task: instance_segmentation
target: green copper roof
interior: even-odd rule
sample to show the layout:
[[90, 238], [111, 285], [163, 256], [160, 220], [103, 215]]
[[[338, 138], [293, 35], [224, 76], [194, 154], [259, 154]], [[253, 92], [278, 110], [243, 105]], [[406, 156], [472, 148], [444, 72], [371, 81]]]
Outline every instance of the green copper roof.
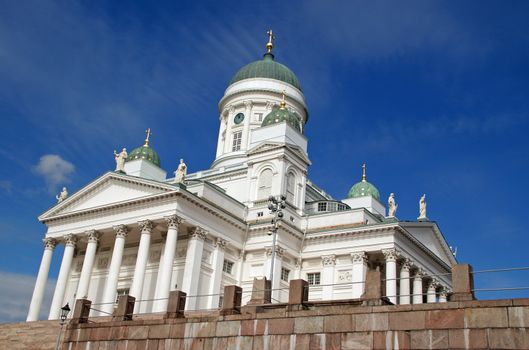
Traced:
[[301, 132], [301, 127], [300, 123], [301, 123], [299, 116], [297, 114], [290, 111], [286, 108], [282, 107], [274, 106], [271, 112], [264, 118], [261, 126], [266, 126], [278, 123], [285, 121], [291, 126], [295, 129]]
[[359, 182], [352, 186], [350, 190], [349, 191], [347, 198], [356, 198], [366, 196], [371, 196], [377, 199], [378, 200], [380, 200], [380, 195], [378, 190], [375, 186], [368, 182], [364, 180], [360, 182]]
[[128, 155], [127, 160], [127, 161], [131, 161], [137, 159], [142, 159], [146, 160], [159, 167], [160, 167], [160, 159], [157, 153], [148, 145], [144, 145], [135, 149]]
[[230, 85], [241, 80], [253, 78], [268, 78], [283, 81], [301, 90], [301, 87], [298, 79], [290, 69], [284, 65], [274, 61], [274, 55], [270, 53], [265, 53], [262, 60], [253, 62], [241, 68], [233, 77], [230, 82]]

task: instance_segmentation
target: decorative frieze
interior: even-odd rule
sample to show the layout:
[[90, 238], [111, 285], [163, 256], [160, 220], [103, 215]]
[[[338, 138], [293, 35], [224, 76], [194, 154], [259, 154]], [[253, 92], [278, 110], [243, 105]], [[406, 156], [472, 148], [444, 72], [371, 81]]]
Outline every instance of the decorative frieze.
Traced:
[[100, 269], [106, 269], [108, 265], [109, 259], [108, 257], [102, 257], [98, 259], [97, 268]]
[[128, 254], [123, 257], [123, 261], [122, 264], [126, 266], [130, 266], [135, 264], [137, 256], [137, 254]]
[[329, 255], [323, 256], [321, 257], [323, 266], [332, 266], [336, 265], [336, 255], [332, 254], [334, 255]]
[[211, 256], [212, 252], [208, 250], [203, 250], [202, 256], [201, 258], [202, 262], [209, 263], [207, 264], [211, 263]]
[[[275, 253], [277, 258], [281, 258], [283, 255], [285, 251], [286, 250], [278, 245], [276, 245]], [[273, 250], [272, 247], [267, 247], [265, 251], [267, 257], [272, 255]]]
[[159, 250], [152, 250], [150, 253], [149, 258], [149, 262], [154, 263], [159, 262], [161, 255], [161, 251]]
[[341, 282], [351, 282], [352, 280], [352, 272], [349, 270], [342, 270], [338, 272], [338, 280]]

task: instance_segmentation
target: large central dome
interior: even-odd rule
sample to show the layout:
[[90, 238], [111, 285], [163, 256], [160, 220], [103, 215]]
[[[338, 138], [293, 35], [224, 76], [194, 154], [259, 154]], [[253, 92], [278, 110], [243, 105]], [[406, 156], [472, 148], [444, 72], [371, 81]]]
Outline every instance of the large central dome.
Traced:
[[298, 79], [294, 73], [289, 68], [282, 64], [275, 61], [273, 53], [265, 53], [262, 60], [255, 61], [241, 68], [233, 77], [230, 82], [230, 85], [239, 81], [252, 78], [267, 78], [282, 81], [295, 87], [299, 90], [302, 90]]

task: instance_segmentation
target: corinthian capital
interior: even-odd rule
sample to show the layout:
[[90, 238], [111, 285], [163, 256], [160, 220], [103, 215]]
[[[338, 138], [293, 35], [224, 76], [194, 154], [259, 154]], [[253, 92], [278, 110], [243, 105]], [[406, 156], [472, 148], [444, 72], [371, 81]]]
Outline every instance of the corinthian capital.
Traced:
[[65, 247], [66, 246], [70, 246], [74, 247], [76, 246], [77, 238], [74, 234], [68, 234], [64, 236]]
[[367, 254], [364, 252], [353, 252], [355, 253], [351, 253], [352, 262], [355, 263], [367, 263], [367, 258], [368, 260]]
[[140, 227], [142, 235], [143, 234], [150, 234], [152, 230], [153, 226], [153, 222], [149, 220], [145, 220], [138, 222], [138, 224]]
[[198, 227], [195, 227], [191, 230], [190, 235], [191, 239], [196, 239], [205, 240], [205, 239], [207, 236], [207, 231], [202, 228]]
[[392, 248], [393, 249], [383, 249], [382, 252], [384, 255], [386, 262], [396, 262], [397, 258], [398, 258], [399, 254], [396, 249]]
[[172, 216], [165, 217], [165, 220], [168, 225], [168, 229], [173, 229], [177, 230], [179, 226], [183, 221], [179, 216], [175, 215], [170, 215]]
[[214, 245], [216, 248], [224, 250], [227, 244], [227, 241], [220, 238], [217, 238]]
[[98, 231], [94, 230], [89, 230], [85, 232], [86, 237], [87, 235], [88, 242], [93, 242], [97, 243], [99, 240], [100, 234]]
[[128, 233], [128, 229], [126, 225], [121, 224], [113, 227], [114, 230], [116, 234], [116, 238], [117, 237], [125, 238], [126, 237]]
[[334, 266], [336, 263], [336, 257], [333, 253], [333, 255], [329, 255], [323, 256], [321, 257], [323, 266]]
[[56, 240], [53, 238], [48, 237], [43, 239], [44, 247], [45, 250], [54, 250], [54, 249], [56, 245]]
[[252, 101], [245, 101], [243, 102], [246, 109], [250, 109], [252, 106]]

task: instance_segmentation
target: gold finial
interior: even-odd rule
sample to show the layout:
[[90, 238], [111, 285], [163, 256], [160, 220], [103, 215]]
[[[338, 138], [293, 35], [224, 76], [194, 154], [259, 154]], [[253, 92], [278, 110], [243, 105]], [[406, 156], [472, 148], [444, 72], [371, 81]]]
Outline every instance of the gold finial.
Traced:
[[146, 133], [146, 137], [144, 145], [144, 147], [148, 147], [149, 145], [149, 140], [151, 133], [151, 129], [149, 128], [145, 131]]
[[362, 166], [362, 182], [366, 182], [366, 165], [365, 162]]
[[280, 102], [280, 109], [285, 109], [286, 104], [285, 99], [285, 90], [282, 90], [281, 95], [282, 93], [282, 100]]
[[269, 37], [269, 40], [267, 44], [266, 45], [267, 53], [271, 53], [271, 52], [273, 48], [273, 40], [275, 40], [275, 35], [274, 37], [273, 32], [271, 28], [267, 33]]

